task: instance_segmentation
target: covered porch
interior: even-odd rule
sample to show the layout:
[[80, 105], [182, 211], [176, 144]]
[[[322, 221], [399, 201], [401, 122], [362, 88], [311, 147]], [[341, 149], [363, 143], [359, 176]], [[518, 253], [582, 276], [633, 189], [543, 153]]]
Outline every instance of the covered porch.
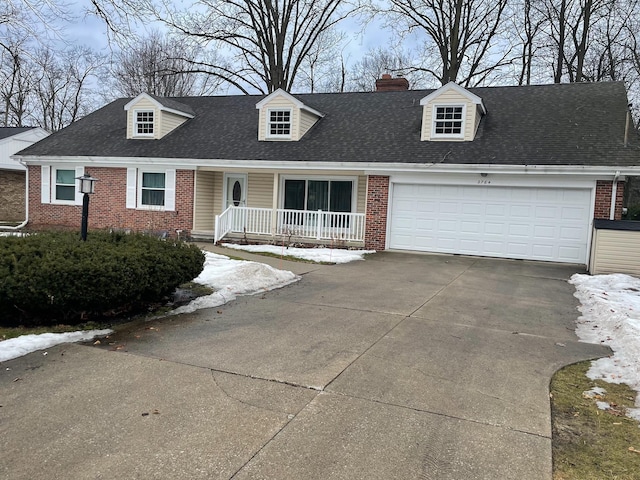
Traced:
[[255, 242], [322, 244], [339, 244], [347, 246], [363, 246], [365, 239], [365, 213], [367, 178], [362, 172], [315, 172], [293, 171], [288, 172], [240, 171], [208, 171], [203, 169], [196, 172], [194, 190], [194, 227], [191, 233], [192, 237], [216, 242], [239, 240]]

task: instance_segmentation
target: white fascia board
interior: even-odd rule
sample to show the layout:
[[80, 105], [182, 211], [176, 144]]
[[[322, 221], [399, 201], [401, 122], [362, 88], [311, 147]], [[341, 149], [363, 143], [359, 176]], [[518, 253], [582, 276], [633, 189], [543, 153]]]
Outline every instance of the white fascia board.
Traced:
[[135, 97], [124, 106], [124, 110], [127, 111], [131, 109], [136, 103], [143, 99], [145, 99], [153, 103], [157, 108], [161, 108], [162, 105], [159, 102], [149, 95], [145, 93], [141, 93]]
[[194, 115], [178, 110], [166, 107], [161, 103], [149, 95], [145, 93], [141, 93], [133, 99], [126, 104], [125, 103], [124, 110], [126, 111], [130, 110], [140, 99], [145, 99], [153, 103], [157, 109], [170, 113], [171, 113], [188, 118], [194, 118]]
[[194, 118], [194, 115], [182, 111], [169, 108], [164, 106], [160, 104], [160, 110], [166, 112], [175, 114], [189, 119]]
[[319, 117], [324, 117], [324, 114], [306, 105], [295, 97], [284, 90], [280, 88], [268, 95], [256, 104], [256, 109], [260, 109], [264, 107], [264, 105], [273, 99], [279, 96], [283, 97], [292, 103], [298, 108], [302, 109], [311, 113]]
[[481, 106], [482, 110], [486, 115], [486, 109], [481, 98], [462, 87], [458, 85], [455, 82], [451, 81], [424, 97], [420, 101], [420, 105], [423, 106], [439, 96], [443, 93], [449, 90], [453, 90], [469, 99], [473, 103]]
[[511, 174], [609, 176], [613, 177], [618, 171], [621, 176], [640, 176], [640, 166], [596, 166], [512, 165], [454, 164], [446, 165], [430, 163], [418, 164], [414, 163], [366, 162], [326, 162], [217, 159], [135, 157], [49, 156], [25, 156], [15, 155], [11, 157], [28, 165], [46, 165], [59, 163], [106, 167], [132, 167], [142, 165], [168, 166], [185, 170], [195, 170], [202, 168], [272, 170], [337, 170], [362, 171], [367, 175], [385, 175], [389, 176], [401, 173], [422, 173]]

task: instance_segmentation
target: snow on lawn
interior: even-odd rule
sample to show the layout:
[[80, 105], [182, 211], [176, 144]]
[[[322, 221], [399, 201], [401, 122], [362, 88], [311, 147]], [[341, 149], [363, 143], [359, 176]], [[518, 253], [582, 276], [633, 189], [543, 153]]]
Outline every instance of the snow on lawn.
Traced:
[[113, 332], [111, 330], [98, 330], [80, 331], [65, 333], [50, 333], [23, 335], [19, 337], [6, 340], [0, 342], [0, 362], [5, 361], [22, 356], [34, 351], [46, 349], [62, 343], [72, 343], [82, 341], [88, 341], [100, 336], [105, 336]]
[[587, 374], [590, 379], [601, 379], [611, 383], [623, 383], [628, 385], [639, 393], [636, 399], [636, 408], [628, 411], [628, 416], [640, 421], [640, 279], [622, 274], [600, 275], [591, 276], [580, 274], [574, 274], [569, 282], [576, 287], [575, 295], [581, 302], [579, 309], [583, 316], [578, 318], [576, 333], [582, 341], [610, 346], [614, 353], [612, 356], [594, 361]]
[[358, 260], [363, 260], [365, 254], [377, 253], [373, 250], [352, 250], [324, 248], [301, 248], [272, 245], [251, 245], [223, 244], [224, 247], [234, 249], [257, 253], [269, 253], [281, 256], [289, 256], [305, 260], [319, 262], [340, 264]]
[[249, 295], [282, 287], [299, 280], [300, 277], [289, 271], [278, 270], [268, 265], [256, 262], [230, 259], [229, 257], [209, 252], [205, 252], [206, 259], [203, 271], [193, 281], [210, 287], [216, 290], [213, 294], [196, 298], [188, 304], [173, 310], [171, 314], [189, 313], [199, 309], [216, 307], [235, 299], [239, 295]]

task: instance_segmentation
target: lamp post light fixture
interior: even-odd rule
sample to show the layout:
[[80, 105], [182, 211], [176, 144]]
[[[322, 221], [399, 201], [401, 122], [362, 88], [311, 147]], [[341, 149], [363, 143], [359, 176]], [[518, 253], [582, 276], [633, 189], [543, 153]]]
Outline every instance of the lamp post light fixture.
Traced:
[[79, 192], [83, 194], [82, 220], [81, 227], [81, 239], [86, 242], [87, 234], [88, 218], [89, 194], [94, 194], [95, 183], [98, 179], [92, 177], [87, 173], [79, 177], [76, 177], [76, 180], [79, 180]]

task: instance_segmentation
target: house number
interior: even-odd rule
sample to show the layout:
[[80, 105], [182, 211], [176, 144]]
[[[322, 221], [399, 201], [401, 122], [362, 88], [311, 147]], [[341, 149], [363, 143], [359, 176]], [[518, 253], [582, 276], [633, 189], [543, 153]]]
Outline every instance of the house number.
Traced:
[[482, 179], [477, 181], [478, 184], [487, 185], [491, 183], [491, 181], [490, 180]]

